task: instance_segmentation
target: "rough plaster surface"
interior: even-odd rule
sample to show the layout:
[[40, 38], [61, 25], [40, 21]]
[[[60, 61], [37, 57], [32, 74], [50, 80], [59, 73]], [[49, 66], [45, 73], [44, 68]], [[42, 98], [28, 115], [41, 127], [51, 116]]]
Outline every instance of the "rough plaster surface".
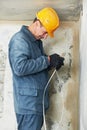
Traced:
[[[44, 47], [47, 54], [57, 53], [65, 57], [65, 64], [54, 76], [50, 84], [50, 89], [49, 87], [50, 94], [49, 92], [50, 98], [50, 107], [46, 115], [47, 130], [79, 130], [79, 118], [78, 97], [78, 93], [79, 87], [78, 89], [79, 83], [79, 61], [79, 52], [78, 54], [79, 46], [79, 40], [78, 42], [79, 32], [78, 34], [79, 23], [77, 22], [62, 22], [59, 29], [57, 30], [55, 34], [55, 38], [51, 39], [49, 38], [45, 41], [44, 42]], [[15, 118], [13, 105], [12, 88], [11, 72], [10, 69], [8, 62], [8, 57], [6, 60], [6, 64], [4, 80], [4, 107], [3, 114], [0, 119], [0, 128], [2, 128], [2, 130], [16, 130], [16, 122]], [[9, 23], [4, 25], [4, 24], [1, 23], [0, 26], [1, 30], [0, 31], [0, 41], [2, 41], [0, 44], [0, 46], [7, 56], [8, 50], [8, 43], [10, 39], [14, 32], [18, 31], [21, 25], [20, 23], [18, 24], [14, 24]], [[52, 73], [53, 72], [50, 72], [50, 76]], [[30, 23], [25, 23], [28, 24]]]
[[0, 118], [2, 116], [3, 108], [4, 92], [4, 79], [5, 69], [6, 59], [6, 55], [2, 49], [0, 47]]
[[47, 122], [48, 130], [60, 130], [58, 129], [65, 130], [78, 130], [79, 128], [79, 106], [78, 102], [79, 94], [78, 95], [79, 87], [78, 89], [79, 83], [79, 43], [79, 35], [78, 31], [79, 24], [74, 22], [70, 23], [64, 22], [66, 23], [61, 23], [61, 25], [59, 29], [56, 33], [55, 35], [55, 39], [49, 39], [45, 45], [49, 44], [47, 45], [50, 47], [46, 48], [47, 53], [50, 54], [55, 53], [55, 52], [65, 57], [65, 65], [55, 75], [51, 84], [50, 91], [50, 107], [47, 113]]
[[86, 72], [87, 68], [87, 49], [86, 51], [87, 47], [87, 23], [86, 25], [87, 21], [87, 0], [83, 0], [83, 14], [81, 18], [81, 31], [80, 46], [80, 129], [83, 130], [87, 130], [87, 70]]
[[78, 20], [80, 15], [80, 13], [82, 9], [82, 0], [23, 0], [25, 1], [17, 0], [2, 0], [4, 1], [0, 1], [0, 20], [22, 20], [20, 21], [25, 20], [33, 20], [35, 17], [35, 15], [38, 10], [43, 8], [44, 7], [49, 7], [49, 6], [54, 8], [57, 12], [58, 13], [61, 20]]

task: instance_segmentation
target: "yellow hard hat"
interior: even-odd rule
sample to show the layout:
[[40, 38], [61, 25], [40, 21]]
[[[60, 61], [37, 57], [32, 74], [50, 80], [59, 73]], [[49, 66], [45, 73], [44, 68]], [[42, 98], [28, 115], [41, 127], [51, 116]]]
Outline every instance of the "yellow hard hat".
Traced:
[[47, 7], [39, 11], [36, 15], [37, 19], [39, 19], [42, 24], [46, 29], [49, 35], [52, 37], [54, 36], [54, 32], [59, 26], [59, 18], [57, 14], [53, 8]]

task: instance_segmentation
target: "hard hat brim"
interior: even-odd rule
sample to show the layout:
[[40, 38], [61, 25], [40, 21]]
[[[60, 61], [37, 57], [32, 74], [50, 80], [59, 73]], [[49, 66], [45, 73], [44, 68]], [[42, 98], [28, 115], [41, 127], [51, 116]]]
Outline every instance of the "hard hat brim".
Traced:
[[48, 34], [52, 39], [54, 37], [54, 33], [53, 32], [51, 33], [48, 32]]

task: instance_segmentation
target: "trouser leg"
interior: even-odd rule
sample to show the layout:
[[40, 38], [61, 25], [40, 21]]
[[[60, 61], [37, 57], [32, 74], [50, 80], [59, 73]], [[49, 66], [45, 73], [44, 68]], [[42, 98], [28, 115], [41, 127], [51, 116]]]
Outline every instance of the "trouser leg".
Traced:
[[18, 127], [18, 130], [41, 130], [43, 123], [43, 116], [42, 115], [28, 114], [25, 115], [17, 114], [16, 115]]

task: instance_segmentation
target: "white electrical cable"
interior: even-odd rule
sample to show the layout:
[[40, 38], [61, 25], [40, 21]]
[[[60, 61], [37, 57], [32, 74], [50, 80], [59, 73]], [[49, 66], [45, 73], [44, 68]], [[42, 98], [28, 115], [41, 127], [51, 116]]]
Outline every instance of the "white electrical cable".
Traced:
[[43, 112], [44, 124], [44, 129], [47, 130], [46, 125], [45, 114], [44, 101], [45, 93], [48, 86], [56, 71], [56, 69], [55, 69], [52, 74], [45, 87], [43, 95]]
[[[58, 78], [59, 78], [58, 74], [56, 70], [57, 69], [55, 69], [52, 74], [45, 87], [43, 95], [43, 113], [44, 125], [44, 130], [47, 130], [46, 125], [45, 112], [44, 103], [45, 93], [48, 86], [56, 71], [57, 77]], [[64, 102], [63, 101], [63, 106], [60, 122], [59, 120], [59, 124], [61, 124], [63, 117], [64, 106]], [[63, 92], [62, 94], [62, 100], [63, 98]], [[58, 126], [58, 128], [59, 128], [59, 127]]]

